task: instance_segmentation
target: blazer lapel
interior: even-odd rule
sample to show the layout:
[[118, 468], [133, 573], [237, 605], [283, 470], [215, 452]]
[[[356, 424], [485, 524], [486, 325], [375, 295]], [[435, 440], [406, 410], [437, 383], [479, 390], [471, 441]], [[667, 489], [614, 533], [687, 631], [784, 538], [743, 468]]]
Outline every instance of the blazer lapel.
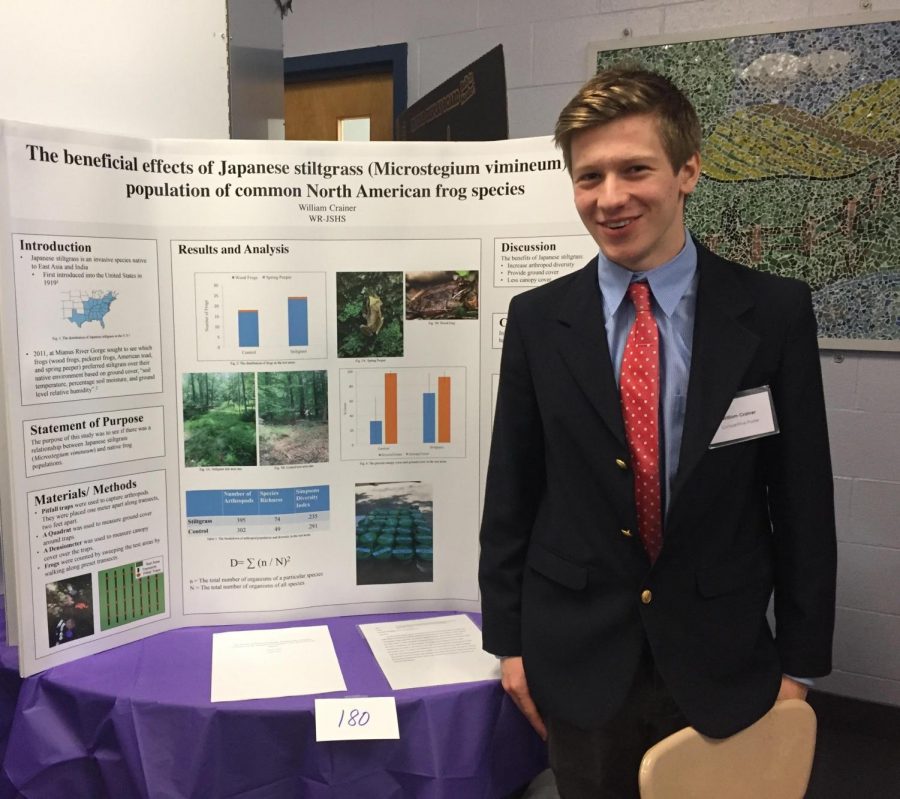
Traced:
[[578, 384], [613, 435], [625, 446], [626, 441], [619, 400], [606, 333], [602, 299], [597, 280], [597, 258], [594, 258], [579, 272], [557, 308], [556, 318], [560, 322], [558, 339], [561, 356]]
[[687, 401], [678, 469], [672, 489], [672, 503], [676, 502], [680, 491], [706, 451], [740, 385], [741, 380], [759, 344], [759, 337], [740, 323], [738, 318], [753, 305], [753, 301], [740, 284], [729, 266], [707, 250], [698, 245], [699, 281]]
[[[678, 471], [673, 484], [672, 504], [700, 461], [737, 391], [743, 376], [759, 344], [759, 337], [740, 323], [739, 317], [752, 307], [753, 301], [740, 284], [728, 264], [698, 244], [698, 269], [700, 273], [687, 400]], [[564, 362], [606, 426], [622, 445], [627, 447], [619, 397], [607, 341], [602, 300], [596, 277], [597, 261], [596, 257], [580, 271], [557, 307], [559, 351]]]

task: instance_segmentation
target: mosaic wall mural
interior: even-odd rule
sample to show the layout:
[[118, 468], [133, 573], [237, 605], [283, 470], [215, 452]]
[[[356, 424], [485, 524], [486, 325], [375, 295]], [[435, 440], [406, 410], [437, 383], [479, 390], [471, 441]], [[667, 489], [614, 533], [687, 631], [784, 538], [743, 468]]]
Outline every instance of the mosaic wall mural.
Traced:
[[900, 89], [900, 22], [887, 22], [597, 51], [597, 70], [622, 62], [635, 62], [668, 75], [692, 98], [704, 127], [703, 179], [687, 206], [687, 224], [704, 243], [720, 255], [754, 267], [804, 279], [813, 288], [820, 338], [859, 340], [859, 349], [869, 346], [900, 348]]

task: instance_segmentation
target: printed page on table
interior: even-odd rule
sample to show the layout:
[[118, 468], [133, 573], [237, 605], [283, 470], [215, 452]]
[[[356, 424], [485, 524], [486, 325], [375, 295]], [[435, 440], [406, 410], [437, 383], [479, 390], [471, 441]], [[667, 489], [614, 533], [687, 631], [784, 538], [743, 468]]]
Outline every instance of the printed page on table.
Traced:
[[481, 143], [334, 143], [138, 140], [9, 123], [4, 126], [7, 211], [2, 221], [10, 246], [3, 254], [3, 372], [7, 398], [8, 496], [15, 551], [24, 668], [30, 672], [172, 626], [321, 617], [337, 614], [435, 609], [478, 610], [477, 541], [483, 475], [506, 306], [516, 292], [578, 267], [593, 254], [580, 230], [562, 160], [547, 139]]

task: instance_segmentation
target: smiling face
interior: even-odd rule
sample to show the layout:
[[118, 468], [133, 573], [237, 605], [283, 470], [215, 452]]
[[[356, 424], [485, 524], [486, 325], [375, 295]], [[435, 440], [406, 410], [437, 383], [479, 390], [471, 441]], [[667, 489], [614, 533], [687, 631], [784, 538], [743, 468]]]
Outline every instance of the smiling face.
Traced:
[[700, 173], [699, 153], [694, 153], [679, 169], [674, 169], [663, 146], [657, 118], [651, 114], [633, 114], [575, 133], [571, 141], [571, 170], [576, 208], [586, 228], [608, 259], [632, 271], [647, 271], [668, 262], [679, 252], [684, 244], [683, 199], [694, 190]]

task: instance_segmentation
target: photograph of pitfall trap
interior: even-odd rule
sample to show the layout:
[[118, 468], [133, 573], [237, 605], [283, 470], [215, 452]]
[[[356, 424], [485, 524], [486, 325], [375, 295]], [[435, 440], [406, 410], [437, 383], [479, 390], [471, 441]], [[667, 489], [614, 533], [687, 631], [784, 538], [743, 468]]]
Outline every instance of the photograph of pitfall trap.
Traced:
[[361, 484], [356, 485], [356, 547], [357, 585], [429, 582], [433, 581], [433, 507], [431, 486], [417, 481]]

